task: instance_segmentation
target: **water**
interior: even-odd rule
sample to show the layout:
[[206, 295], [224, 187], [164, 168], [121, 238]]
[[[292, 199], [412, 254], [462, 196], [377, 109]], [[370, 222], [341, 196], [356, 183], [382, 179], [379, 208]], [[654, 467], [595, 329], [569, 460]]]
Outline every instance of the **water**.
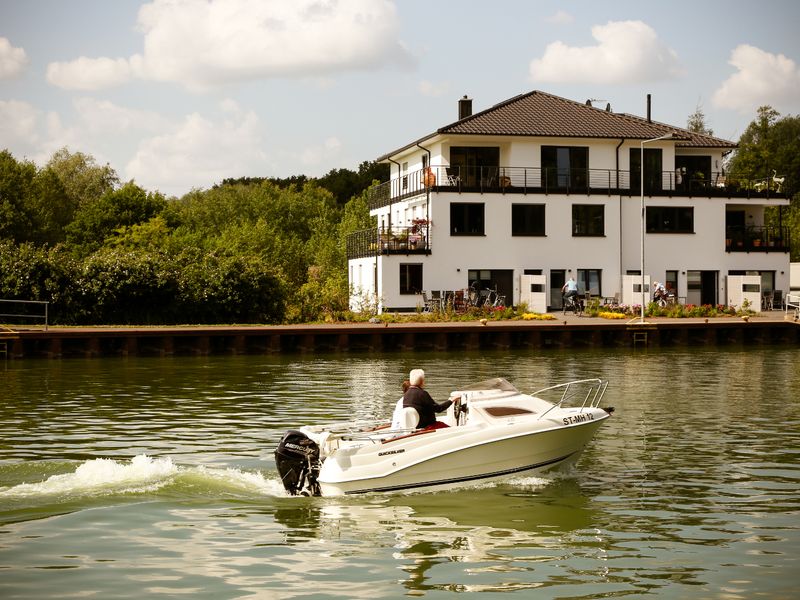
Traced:
[[[110, 598], [344, 598], [449, 597], [462, 592], [483, 592], [480, 597], [598, 598], [617, 597], [716, 598], [795, 598], [800, 574], [800, 349], [765, 348], [752, 350], [682, 349], [653, 351], [519, 352], [303, 357], [154, 358], [7, 362], [0, 370], [0, 598]], [[617, 409], [572, 471], [544, 478], [525, 477], [461, 491], [344, 498], [287, 498], [277, 478], [271, 451], [284, 430], [306, 422], [388, 415], [409, 368], [424, 366], [433, 398], [441, 399], [462, 383], [500, 375], [528, 390], [569, 379], [600, 376], [611, 380], [606, 400]]]

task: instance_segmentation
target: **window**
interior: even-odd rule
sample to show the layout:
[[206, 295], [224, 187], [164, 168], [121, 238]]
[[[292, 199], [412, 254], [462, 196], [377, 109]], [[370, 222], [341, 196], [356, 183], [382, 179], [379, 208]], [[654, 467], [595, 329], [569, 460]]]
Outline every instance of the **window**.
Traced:
[[572, 205], [573, 236], [604, 236], [604, 205]]
[[598, 269], [578, 269], [576, 282], [578, 285], [579, 293], [583, 294], [587, 292], [594, 296], [601, 296], [601, 280], [602, 270]]
[[588, 181], [587, 175], [588, 171], [588, 147], [573, 147], [541, 146], [541, 160], [543, 185], [547, 188], [557, 187], [562, 188], [586, 188]]
[[[657, 192], [663, 190], [662, 155], [662, 150], [654, 148], [644, 148], [644, 192], [647, 193]], [[635, 190], [640, 190], [642, 174], [641, 169], [641, 165], [642, 155], [641, 148], [630, 148], [630, 189]]]
[[676, 296], [678, 288], [678, 270], [667, 270], [665, 274], [665, 287], [668, 292], [669, 293]]
[[482, 187], [498, 185], [497, 178], [499, 165], [500, 151], [499, 147], [463, 147], [453, 146], [450, 150], [451, 174], [459, 176], [462, 183], [465, 187]]
[[400, 264], [400, 294], [419, 294], [423, 288], [423, 265], [418, 263], [411, 264]]
[[480, 203], [451, 203], [450, 208], [450, 229], [451, 235], [484, 235], [484, 204]]
[[545, 205], [541, 204], [512, 204], [512, 236], [545, 236]]
[[647, 233], [694, 233], [693, 212], [693, 207], [653, 206], [646, 207], [646, 229]]

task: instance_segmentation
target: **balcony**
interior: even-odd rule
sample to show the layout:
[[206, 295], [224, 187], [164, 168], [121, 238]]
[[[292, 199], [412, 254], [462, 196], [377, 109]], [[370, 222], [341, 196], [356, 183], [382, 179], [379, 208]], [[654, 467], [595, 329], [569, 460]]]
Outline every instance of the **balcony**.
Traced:
[[[529, 167], [454, 167], [434, 166], [426, 169], [411, 172], [374, 187], [368, 191], [369, 206], [371, 210], [429, 192], [449, 193], [552, 194], [590, 194], [636, 196], [640, 194], [640, 175], [638, 171], [620, 171], [605, 169], [572, 169]], [[786, 198], [770, 179], [753, 180], [735, 179], [722, 173], [712, 173], [706, 178], [696, 176], [689, 178], [678, 172], [670, 171], [645, 175], [645, 194], [652, 196], [688, 196], [736, 198]]]
[[429, 227], [423, 226], [412, 226], [410, 227], [393, 227], [387, 230], [366, 229], [355, 232], [349, 235], [347, 239], [347, 259], [371, 257], [379, 255], [426, 255], [431, 254], [431, 231]]
[[740, 227], [726, 227], [726, 233], [725, 248], [726, 252], [790, 252], [790, 231], [788, 227], [770, 226], [762, 226], [756, 227], [752, 226]]

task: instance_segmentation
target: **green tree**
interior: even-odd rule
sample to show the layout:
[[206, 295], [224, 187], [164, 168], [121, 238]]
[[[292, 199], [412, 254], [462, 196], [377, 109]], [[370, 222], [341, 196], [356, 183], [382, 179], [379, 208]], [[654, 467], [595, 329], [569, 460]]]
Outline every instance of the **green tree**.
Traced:
[[749, 124], [739, 141], [739, 147], [730, 162], [730, 174], [737, 179], [747, 181], [767, 181], [771, 189], [778, 190], [790, 198], [789, 208], [770, 208], [767, 212], [767, 223], [771, 225], [781, 224], [789, 229], [791, 240], [791, 260], [800, 260], [800, 116], [782, 116], [770, 106], [762, 106], [758, 110], [756, 119]]
[[689, 116], [687, 122], [687, 129], [692, 132], [699, 133], [706, 135], [713, 136], [713, 130], [706, 126], [706, 116], [701, 104], [698, 102], [694, 113]]
[[60, 181], [66, 193], [68, 200], [73, 205], [73, 210], [98, 200], [119, 185], [119, 179], [114, 169], [108, 165], [102, 166], [97, 164], [92, 156], [79, 152], [71, 153], [65, 146], [54, 153], [45, 167], [52, 170]]
[[66, 228], [67, 243], [80, 255], [85, 256], [100, 248], [108, 238], [118, 234], [123, 228], [147, 222], [165, 209], [166, 201], [160, 193], [149, 193], [134, 183], [129, 182], [117, 190], [108, 192], [98, 199], [80, 206], [73, 221]]
[[33, 224], [33, 217], [27, 202], [36, 173], [36, 168], [34, 164], [28, 161], [19, 162], [5, 149], [0, 154], [0, 239], [12, 240], [16, 242], [26, 241]]

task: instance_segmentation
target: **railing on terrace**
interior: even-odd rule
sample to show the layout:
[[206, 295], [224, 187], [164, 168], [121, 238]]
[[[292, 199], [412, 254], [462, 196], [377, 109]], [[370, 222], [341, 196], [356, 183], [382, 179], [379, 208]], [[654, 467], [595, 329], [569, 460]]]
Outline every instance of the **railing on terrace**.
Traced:
[[790, 231], [788, 227], [772, 226], [744, 226], [734, 227], [726, 227], [725, 250], [729, 252], [790, 252]]
[[352, 259], [376, 256], [380, 254], [431, 254], [431, 229], [426, 226], [412, 226], [410, 227], [394, 227], [384, 230], [370, 229], [357, 231], [349, 235], [347, 239], [347, 259]]
[[[533, 167], [450, 167], [439, 166], [411, 172], [369, 189], [369, 208], [375, 209], [406, 198], [422, 194], [429, 190], [438, 192], [503, 193], [571, 193], [617, 195], [640, 195], [640, 178], [639, 171], [620, 171], [605, 169], [568, 169]], [[759, 198], [784, 197], [780, 189], [770, 178], [754, 180], [733, 178], [720, 172], [713, 172], [707, 177], [696, 174], [690, 177], [678, 171], [669, 171], [654, 175], [645, 174], [645, 195], [686, 195], [690, 196]]]

